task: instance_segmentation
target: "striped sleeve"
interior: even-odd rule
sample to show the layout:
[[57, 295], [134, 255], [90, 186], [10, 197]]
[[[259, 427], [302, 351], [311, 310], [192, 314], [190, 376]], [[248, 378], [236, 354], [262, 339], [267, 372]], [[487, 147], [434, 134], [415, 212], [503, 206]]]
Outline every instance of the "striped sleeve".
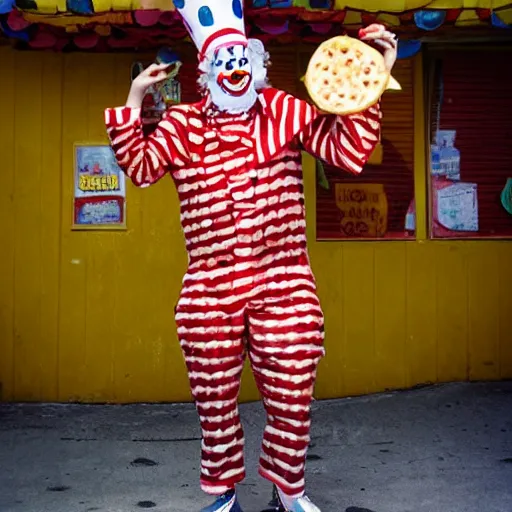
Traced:
[[172, 109], [166, 112], [154, 131], [148, 135], [144, 134], [142, 125], [140, 108], [119, 107], [105, 109], [105, 122], [107, 131], [118, 165], [137, 187], [145, 187], [154, 184], [168, 172], [171, 167], [183, 167], [189, 160], [187, 130], [187, 121], [185, 113], [177, 109]]
[[380, 139], [381, 119], [382, 115], [379, 103], [361, 113], [344, 116], [324, 115], [319, 115], [309, 124], [305, 128], [298, 137], [305, 151], [333, 166], [346, 170], [354, 174], [360, 173], [371, 155]]

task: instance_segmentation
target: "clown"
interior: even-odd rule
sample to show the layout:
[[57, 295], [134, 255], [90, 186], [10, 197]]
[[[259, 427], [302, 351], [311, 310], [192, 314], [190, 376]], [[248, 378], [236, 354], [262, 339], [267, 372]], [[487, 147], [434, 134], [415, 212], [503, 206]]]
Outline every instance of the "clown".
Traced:
[[[267, 413], [259, 467], [260, 474], [276, 486], [283, 510], [299, 512], [320, 510], [305, 496], [304, 466], [310, 437], [310, 408], [318, 363], [323, 355], [324, 321], [307, 252], [301, 158], [301, 150], [349, 172], [359, 174], [379, 139], [381, 114], [378, 103], [363, 113], [340, 117], [323, 114], [308, 103], [269, 86], [266, 81], [267, 54], [261, 42], [246, 39], [241, 1], [237, 0], [173, 0], [199, 52], [199, 83], [204, 99], [196, 104], [170, 106], [152, 134], [142, 132], [141, 105], [146, 89], [167, 78], [167, 65], [152, 65], [133, 81], [126, 106], [106, 110], [106, 127], [119, 165], [137, 187], [150, 186], [169, 173], [176, 185], [180, 202], [180, 215], [189, 261], [175, 313], [177, 329], [202, 430], [201, 488], [217, 498], [206, 511], [240, 512], [235, 487], [245, 476], [243, 452], [244, 438], [237, 403], [243, 365], [247, 354]], [[361, 37], [382, 46], [389, 71], [396, 60], [396, 38], [380, 26], [371, 26]]]

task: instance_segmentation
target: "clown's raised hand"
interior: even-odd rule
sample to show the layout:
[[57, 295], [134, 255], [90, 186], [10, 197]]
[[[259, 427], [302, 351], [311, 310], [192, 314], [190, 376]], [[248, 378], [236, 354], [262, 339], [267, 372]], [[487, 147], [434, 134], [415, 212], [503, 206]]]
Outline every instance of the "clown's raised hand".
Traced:
[[152, 86], [160, 83], [166, 80], [171, 64], [167, 63], [162, 64], [152, 64], [133, 79], [126, 106], [134, 108], [140, 108], [142, 102], [147, 90]]
[[387, 71], [391, 72], [397, 58], [397, 52], [398, 40], [396, 35], [389, 31], [381, 24], [373, 24], [359, 30], [359, 38], [363, 41], [370, 43], [372, 43], [383, 50], [384, 59]]

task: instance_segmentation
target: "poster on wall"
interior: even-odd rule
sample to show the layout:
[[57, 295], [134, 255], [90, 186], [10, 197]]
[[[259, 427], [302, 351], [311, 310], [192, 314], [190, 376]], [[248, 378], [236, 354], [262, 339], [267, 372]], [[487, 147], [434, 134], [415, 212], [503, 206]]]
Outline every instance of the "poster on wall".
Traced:
[[316, 162], [316, 240], [354, 240], [405, 239], [415, 236], [414, 184], [412, 166], [404, 161], [392, 145], [387, 144], [387, 160], [383, 160], [384, 165], [368, 165], [360, 175], [351, 175], [326, 163]]
[[335, 187], [336, 203], [339, 210], [340, 226], [340, 237], [378, 238], [385, 236], [387, 230], [388, 212], [388, 203], [383, 184], [363, 183], [336, 183]]
[[73, 217], [73, 229], [108, 229], [113, 230], [126, 229], [126, 197], [125, 176], [117, 164], [112, 150], [109, 145], [98, 145], [76, 144], [74, 148], [75, 155]]
[[456, 234], [473, 233], [478, 232], [479, 228], [478, 203], [478, 187], [476, 183], [452, 182], [448, 180], [436, 180], [433, 184], [434, 188], [433, 201], [433, 222], [432, 229], [434, 236], [445, 237], [456, 236]]

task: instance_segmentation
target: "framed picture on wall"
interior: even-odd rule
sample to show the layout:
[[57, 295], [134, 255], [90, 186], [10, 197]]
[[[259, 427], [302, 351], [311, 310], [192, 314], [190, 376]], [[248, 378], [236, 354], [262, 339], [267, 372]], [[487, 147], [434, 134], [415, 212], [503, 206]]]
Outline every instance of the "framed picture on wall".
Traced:
[[73, 221], [72, 226], [74, 230], [126, 230], [126, 193], [125, 176], [117, 164], [114, 154], [110, 146], [106, 144], [87, 144], [75, 143], [74, 148], [74, 183], [73, 206]]

